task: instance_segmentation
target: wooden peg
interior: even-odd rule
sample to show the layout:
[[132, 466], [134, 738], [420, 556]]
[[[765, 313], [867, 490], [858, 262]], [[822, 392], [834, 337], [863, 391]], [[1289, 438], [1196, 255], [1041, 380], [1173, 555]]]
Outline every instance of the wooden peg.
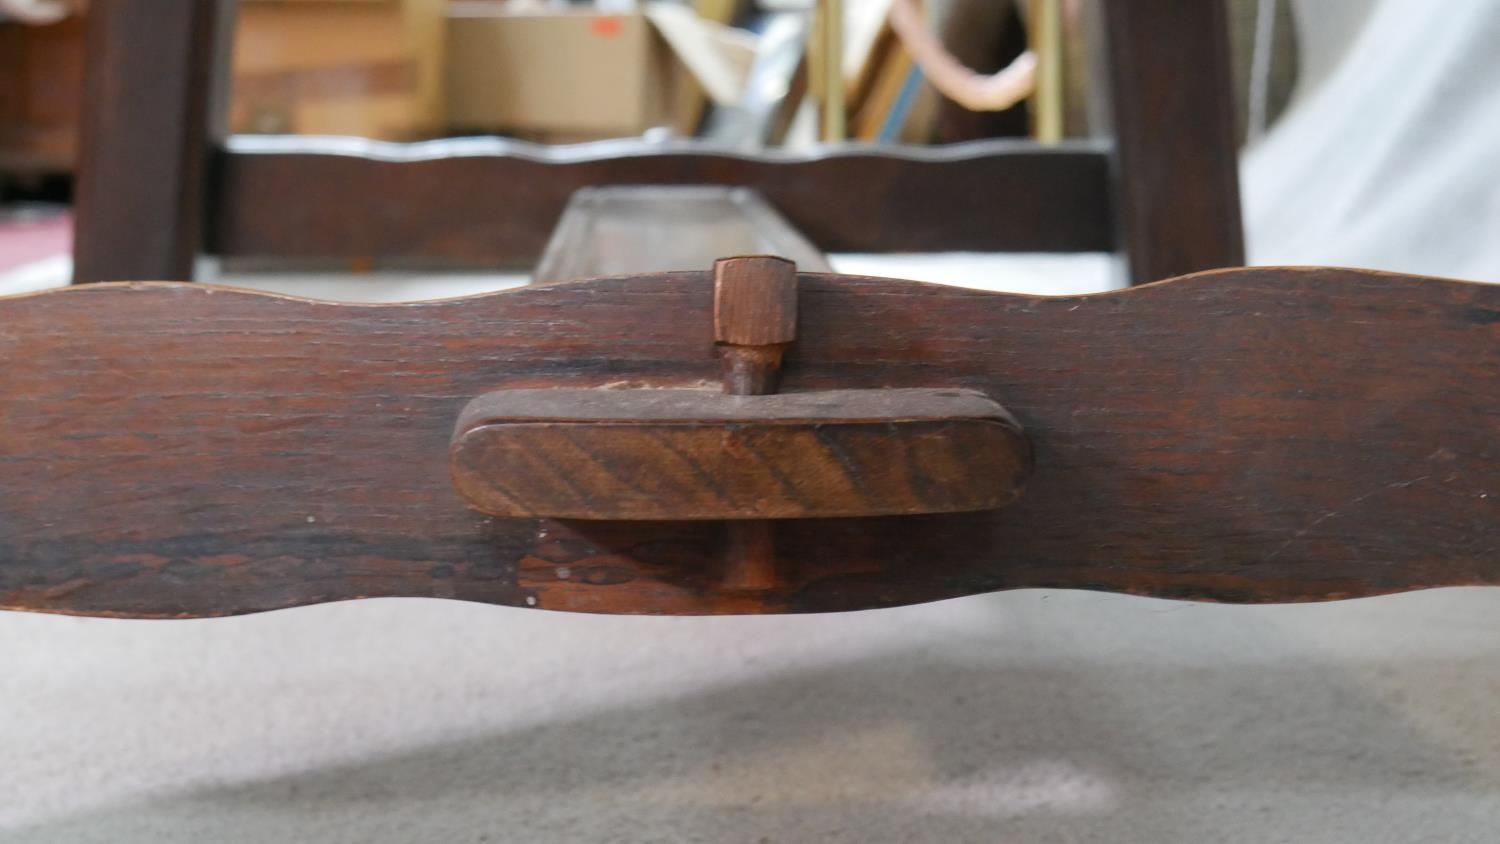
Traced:
[[[795, 262], [772, 256], [745, 256], [720, 259], [715, 262], [714, 332], [722, 363], [722, 384], [726, 395], [766, 395], [776, 392], [785, 348], [795, 340], [798, 292]], [[726, 589], [763, 590], [776, 586], [776, 562], [773, 521], [745, 520], [726, 522], [726, 562], [723, 584]]]
[[714, 333], [724, 364], [721, 394], [694, 389], [506, 389], [483, 394], [464, 407], [450, 442], [450, 470], [456, 490], [476, 509], [495, 516], [613, 521], [715, 520], [725, 525], [720, 584], [726, 591], [781, 589], [787, 573], [779, 570], [774, 524], [783, 519], [849, 518], [975, 511], [1006, 506], [1020, 493], [1032, 464], [1030, 447], [1016, 421], [983, 393], [955, 388], [891, 388], [774, 393], [784, 352], [796, 336], [797, 277], [794, 264], [778, 258], [727, 259], [716, 266]]
[[763, 395], [776, 392], [781, 361], [786, 347], [795, 340], [797, 316], [797, 279], [795, 262], [772, 256], [747, 256], [721, 259], [715, 263], [714, 334], [722, 360], [724, 393], [735, 395]]

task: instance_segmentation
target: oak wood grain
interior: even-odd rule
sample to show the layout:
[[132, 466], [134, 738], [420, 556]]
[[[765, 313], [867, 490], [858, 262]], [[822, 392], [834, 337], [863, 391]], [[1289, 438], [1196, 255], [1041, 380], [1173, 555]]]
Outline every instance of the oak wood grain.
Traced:
[[716, 383], [709, 272], [592, 280], [440, 302], [362, 306], [315, 302], [187, 284], [91, 285], [0, 300], [0, 608], [158, 617], [241, 613], [364, 596], [430, 596], [574, 611], [657, 613], [808, 612], [887, 606], [1020, 587], [1080, 588], [1185, 598], [1254, 602], [1334, 599], [1445, 585], [1500, 583], [1500, 287], [1340, 269], [1243, 268], [1091, 296], [1042, 298], [856, 277], [802, 275], [798, 339], [783, 368], [784, 392], [941, 386], [974, 389], [1001, 402], [1025, 428], [1035, 449], [1035, 474], [1017, 503], [995, 512], [777, 523], [778, 588], [752, 593], [725, 591], [712, 564], [722, 556], [722, 526], [706, 522], [596, 523], [486, 517], [468, 509], [448, 479], [447, 448], [457, 412], [478, 394], [511, 388], [692, 387]]
[[728, 344], [757, 346], [789, 344], [796, 339], [798, 289], [796, 264], [782, 258], [761, 255], [724, 258], [714, 263], [714, 320], [715, 342]]
[[450, 452], [455, 487], [471, 505], [490, 515], [607, 520], [663, 520], [828, 518], [970, 511], [1003, 507], [1018, 496], [1031, 465], [1029, 448], [1018, 426], [1000, 406], [974, 391], [933, 389], [819, 391], [765, 396], [729, 396], [705, 390], [551, 390], [504, 390], [479, 397], [461, 413]]
[[798, 295], [797, 264], [771, 255], [722, 258], [713, 263], [714, 295], [713, 314], [714, 334], [721, 360], [721, 382], [724, 393], [743, 396], [771, 394], [778, 390], [782, 363], [786, 350], [796, 339]]

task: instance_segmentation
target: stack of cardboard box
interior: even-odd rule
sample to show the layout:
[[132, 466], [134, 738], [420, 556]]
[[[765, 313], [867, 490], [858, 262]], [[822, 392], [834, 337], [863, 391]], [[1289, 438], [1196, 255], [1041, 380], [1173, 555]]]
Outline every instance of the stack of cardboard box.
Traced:
[[[446, 129], [442, 88], [446, 0], [242, 0], [234, 32], [230, 125], [232, 132], [276, 132], [353, 135], [397, 141], [439, 136]], [[0, 173], [67, 172], [76, 158], [87, 14], [40, 26], [0, 22]]]
[[[358, 136], [404, 142], [470, 132], [499, 133], [552, 143], [634, 135], [662, 126], [680, 135], [693, 135], [708, 103], [738, 98], [754, 55], [755, 37], [698, 15], [688, 6], [644, 4], [639, 11], [614, 13], [587, 6], [561, 10], [486, 0], [240, 0], [234, 29], [229, 119], [230, 132]], [[87, 13], [45, 27], [0, 23], [0, 171], [69, 169], [76, 154]]]
[[635, 11], [620, 13], [585, 7], [561, 10], [489, 0], [457, 0], [449, 5], [446, 52], [447, 120], [451, 130], [493, 132], [555, 142], [638, 135], [658, 126], [687, 137], [693, 134], [709, 100], [738, 99], [754, 55], [754, 36], [698, 16], [687, 7], [650, 3]]
[[434, 136], [443, 132], [443, 51], [445, 0], [243, 0], [235, 29], [230, 125], [234, 132], [354, 135], [389, 140], [408, 140]]
[[83, 22], [75, 17], [51, 24], [32, 26], [11, 22], [0, 24], [0, 176], [11, 174], [33, 175], [69, 171], [75, 156], [83, 71]]

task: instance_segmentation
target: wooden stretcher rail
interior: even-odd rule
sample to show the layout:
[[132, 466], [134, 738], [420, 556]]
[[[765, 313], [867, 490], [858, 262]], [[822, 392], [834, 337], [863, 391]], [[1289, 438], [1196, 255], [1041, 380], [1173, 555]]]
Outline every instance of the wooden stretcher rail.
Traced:
[[724, 526], [713, 522], [571, 522], [485, 516], [468, 508], [449, 482], [448, 445], [461, 407], [490, 390], [552, 387], [691, 387], [717, 383], [710, 273], [593, 279], [451, 301], [382, 305], [331, 304], [189, 284], [112, 284], [0, 299], [0, 579], [0, 608], [151, 618], [227, 614], [370, 596], [429, 596], [573, 611], [651, 613], [801, 612], [864, 609], [1019, 587], [1077, 588], [1239, 602], [1327, 600], [1446, 585], [1500, 584], [1500, 287], [1351, 270], [1255, 268], [1204, 273], [1129, 290], [1081, 297], [1039, 298], [867, 278], [802, 274], [797, 336], [781, 369], [782, 394], [828, 389], [967, 388], [1005, 405], [1034, 448], [1034, 473], [1023, 496], [1005, 509], [984, 512], [777, 523], [777, 583], [756, 592], [725, 590], [719, 572]]
[[1011, 139], [926, 148], [847, 147], [809, 156], [704, 151], [702, 146], [647, 144], [631, 140], [555, 148], [482, 137], [401, 145], [345, 138], [243, 137], [232, 138], [216, 157], [208, 249], [217, 255], [433, 261], [480, 265], [531, 264], [538, 259], [569, 197], [580, 188], [625, 184], [753, 186], [819, 248], [830, 252], [981, 251], [1111, 251], [1115, 248], [1106, 147], [1087, 141], [1045, 148]]

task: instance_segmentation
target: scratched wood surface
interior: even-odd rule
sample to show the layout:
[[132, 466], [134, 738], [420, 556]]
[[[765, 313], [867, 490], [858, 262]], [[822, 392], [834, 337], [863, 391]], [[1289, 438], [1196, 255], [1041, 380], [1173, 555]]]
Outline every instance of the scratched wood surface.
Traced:
[[1207, 273], [1124, 291], [1082, 297], [1036, 298], [856, 277], [802, 275], [798, 339], [785, 358], [781, 391], [963, 386], [1001, 402], [1027, 430], [1036, 454], [1029, 488], [1011, 507], [987, 513], [779, 522], [775, 535], [777, 583], [760, 593], [727, 593], [719, 581], [724, 529], [716, 523], [593, 523], [491, 518], [468, 509], [449, 483], [446, 449], [459, 409], [482, 392], [518, 387], [689, 386], [716, 381], [709, 273], [607, 279], [524, 289], [465, 300], [395, 305], [340, 305], [180, 284], [96, 285], [0, 300], [0, 608], [154, 617], [240, 613], [363, 596], [433, 596], [574, 611], [657, 613], [802, 612], [879, 607], [1017, 587], [1068, 587], [1224, 601], [1321, 600], [1455, 584], [1500, 584], [1500, 287], [1348, 270], [1255, 268]]

